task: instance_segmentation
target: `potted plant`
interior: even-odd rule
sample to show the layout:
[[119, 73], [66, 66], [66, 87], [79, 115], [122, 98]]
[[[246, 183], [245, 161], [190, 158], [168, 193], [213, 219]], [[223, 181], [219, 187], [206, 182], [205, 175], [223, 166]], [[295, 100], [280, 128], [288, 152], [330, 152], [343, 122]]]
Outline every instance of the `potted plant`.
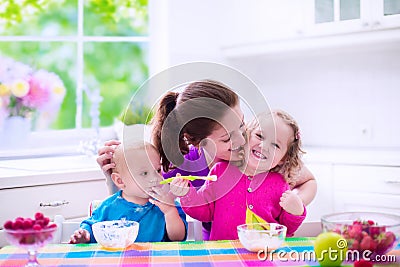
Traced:
[[150, 140], [150, 134], [151, 130], [149, 125], [154, 114], [153, 110], [148, 106], [142, 103], [131, 103], [127, 108], [123, 110], [118, 119], [115, 126], [118, 139], [122, 140], [125, 138], [141, 138], [148, 141]]

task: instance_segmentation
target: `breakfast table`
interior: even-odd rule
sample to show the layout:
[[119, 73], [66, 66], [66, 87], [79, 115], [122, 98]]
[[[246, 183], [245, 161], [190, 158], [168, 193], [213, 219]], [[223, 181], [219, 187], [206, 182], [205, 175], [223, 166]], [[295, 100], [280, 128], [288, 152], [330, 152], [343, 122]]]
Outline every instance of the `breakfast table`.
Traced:
[[[277, 250], [278, 254], [270, 254], [250, 252], [245, 249], [238, 240], [210, 241], [201, 241], [142, 243], [136, 243], [123, 250], [108, 250], [97, 244], [49, 244], [38, 251], [38, 262], [45, 266], [97, 266], [101, 267], [110, 266], [161, 266], [165, 267], [172, 266], [290, 266], [319, 266], [318, 262], [309, 256], [313, 249], [313, 242], [316, 238], [298, 237], [296, 238], [286, 238], [284, 245]], [[27, 252], [15, 246], [7, 246], [0, 249], [0, 266], [23, 266], [27, 261]], [[391, 255], [390, 262], [386, 262], [381, 266], [400, 266], [400, 244], [386, 256]], [[343, 266], [353, 266], [353, 262], [343, 264]]]

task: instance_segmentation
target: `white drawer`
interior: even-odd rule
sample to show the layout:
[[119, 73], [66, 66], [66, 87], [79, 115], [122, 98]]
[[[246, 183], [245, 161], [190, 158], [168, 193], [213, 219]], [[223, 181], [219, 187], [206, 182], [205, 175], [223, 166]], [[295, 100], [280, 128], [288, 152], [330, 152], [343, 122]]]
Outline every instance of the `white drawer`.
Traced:
[[368, 166], [356, 166], [336, 165], [334, 168], [334, 185], [335, 191], [350, 191], [391, 194], [400, 195], [400, 167]]
[[[1, 227], [6, 220], [14, 219], [19, 216], [26, 217], [32, 217], [34, 213], [40, 211], [52, 219], [57, 214], [63, 215], [67, 219], [87, 216], [88, 212], [88, 206], [91, 201], [97, 199], [104, 199], [108, 194], [104, 178], [97, 180], [73, 183], [59, 184], [41, 186], [6, 189], [0, 190], [0, 201], [1, 205], [0, 220]], [[41, 207], [39, 203], [53, 203], [59, 201], [65, 201], [69, 204], [53, 207]]]
[[400, 201], [400, 195], [394, 195], [371, 193], [343, 192], [335, 192], [335, 203], [334, 208], [335, 212], [356, 211], [361, 211], [380, 212], [399, 215], [400, 217], [400, 209], [399, 205]]

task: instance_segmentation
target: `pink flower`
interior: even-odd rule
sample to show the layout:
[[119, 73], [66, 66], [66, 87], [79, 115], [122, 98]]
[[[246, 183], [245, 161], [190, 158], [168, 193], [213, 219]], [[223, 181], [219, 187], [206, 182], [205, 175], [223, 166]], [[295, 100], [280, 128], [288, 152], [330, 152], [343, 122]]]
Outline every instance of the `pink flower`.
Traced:
[[37, 109], [44, 105], [45, 105], [45, 103], [49, 101], [50, 97], [50, 93], [48, 89], [44, 83], [41, 80], [34, 76], [33, 75], [29, 81], [30, 89], [27, 95], [22, 98], [22, 104], [25, 106], [35, 109]]
[[41, 115], [50, 114], [53, 119], [58, 111], [65, 96], [66, 91], [62, 80], [54, 73], [43, 70], [35, 71], [29, 66], [11, 59], [0, 56], [0, 87], [0, 96], [1, 100], [0, 104], [0, 113], [6, 116], [15, 116], [28, 117], [35, 112], [39, 113], [39, 118], [44, 117]]

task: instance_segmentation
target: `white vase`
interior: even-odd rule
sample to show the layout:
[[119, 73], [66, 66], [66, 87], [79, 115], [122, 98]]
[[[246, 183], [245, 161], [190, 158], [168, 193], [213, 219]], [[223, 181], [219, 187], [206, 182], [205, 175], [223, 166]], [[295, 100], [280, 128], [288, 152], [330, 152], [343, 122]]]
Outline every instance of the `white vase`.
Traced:
[[3, 148], [12, 149], [17, 148], [21, 148], [27, 145], [30, 134], [31, 123], [30, 119], [18, 116], [11, 116], [13, 117], [8, 117], [4, 119], [3, 124], [2, 131], [0, 135], [0, 147]]

